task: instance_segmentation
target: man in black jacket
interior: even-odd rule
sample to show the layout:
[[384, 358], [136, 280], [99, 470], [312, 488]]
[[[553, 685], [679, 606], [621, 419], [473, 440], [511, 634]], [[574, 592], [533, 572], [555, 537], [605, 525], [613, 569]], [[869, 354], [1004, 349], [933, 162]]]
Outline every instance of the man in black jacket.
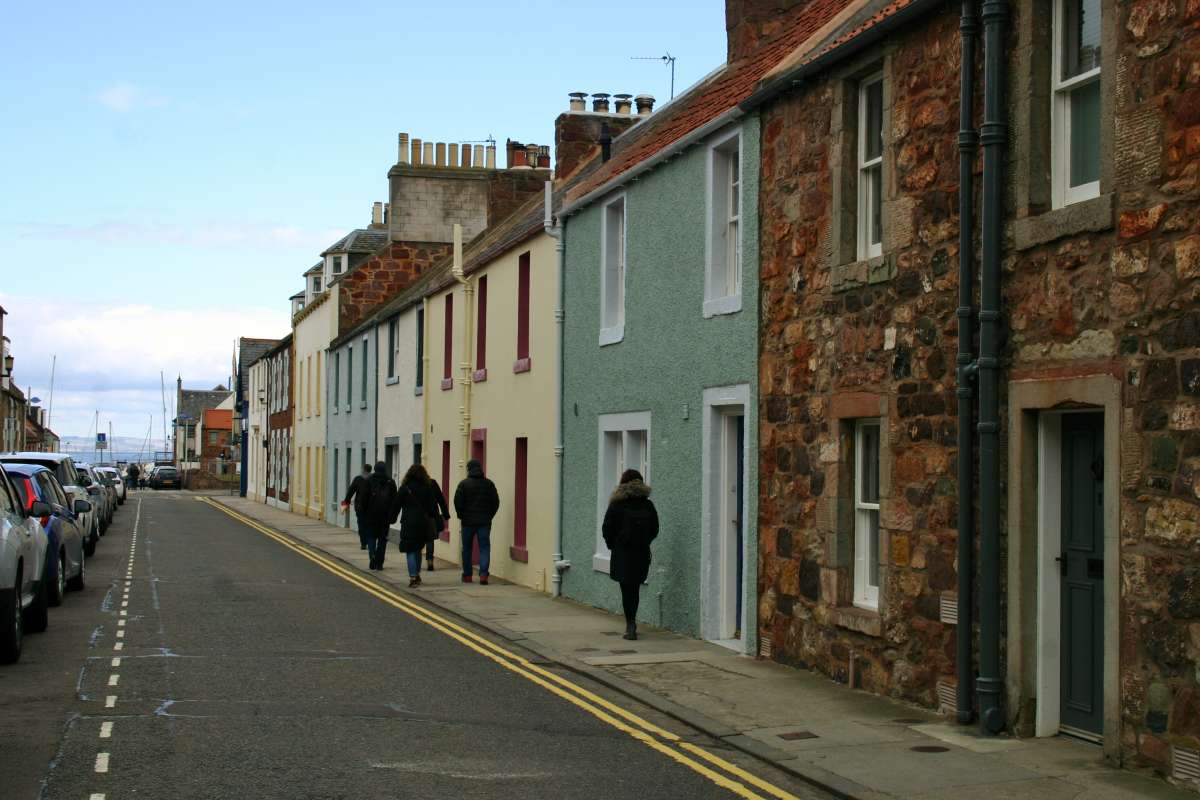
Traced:
[[463, 583], [471, 583], [473, 570], [472, 545], [474, 540], [479, 539], [479, 566], [480, 584], [488, 585], [490, 561], [490, 529], [492, 521], [499, 508], [498, 493], [494, 483], [484, 476], [482, 465], [478, 460], [472, 459], [467, 464], [467, 477], [457, 486], [454, 497], [454, 508], [461, 522]]
[[354, 478], [349, 487], [346, 495], [340, 505], [343, 510], [347, 510], [353, 497], [358, 533], [362, 550], [368, 549], [370, 523], [367, 521], [365, 513], [370, 493], [369, 479], [372, 473], [372, 467], [368, 464], [364, 464], [360, 475]]

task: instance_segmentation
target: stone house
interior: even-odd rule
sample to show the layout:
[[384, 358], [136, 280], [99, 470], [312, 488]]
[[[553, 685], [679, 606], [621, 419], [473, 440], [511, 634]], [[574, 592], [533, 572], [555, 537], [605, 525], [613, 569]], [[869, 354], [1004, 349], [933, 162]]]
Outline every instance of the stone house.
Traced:
[[256, 432], [252, 430], [251, 415], [257, 413], [254, 423], [258, 425], [257, 435], [260, 439], [265, 429], [265, 399], [256, 403], [250, 385], [250, 367], [260, 359], [263, 354], [278, 344], [280, 340], [240, 337], [237, 348], [237, 369], [234, 388], [235, 394], [234, 436], [235, 456], [239, 463], [240, 475], [240, 492], [242, 496], [248, 496], [251, 473], [250, 459], [258, 454], [246, 441]]
[[[289, 509], [293, 451], [292, 436], [295, 418], [293, 338], [289, 333], [280, 343], [263, 355], [258, 363], [263, 365], [262, 389], [266, 400], [266, 433], [261, 445], [265, 460], [263, 474], [265, 502], [278, 508]], [[260, 445], [254, 444], [256, 451]]]
[[177, 376], [177, 382], [175, 404], [175, 417], [172, 422], [173, 436], [174, 459], [181, 472], [199, 468], [199, 450], [196, 444], [196, 431], [200, 424], [205, 410], [216, 408], [231, 398], [233, 394], [223, 385], [219, 385], [210, 390], [189, 390], [183, 388], [181, 376]]
[[[960, 19], [959, 9], [935, 2], [850, 2], [833, 23], [800, 44], [742, 106], [761, 115], [761, 262], [759, 560], [761, 650], [780, 662], [809, 666], [863, 689], [954, 711], [965, 721], [983, 706], [985, 725], [1029, 737], [1066, 733], [1100, 742], [1109, 761], [1142, 766], [1185, 780], [1200, 759], [1200, 250], [1200, 3], [1020, 0]], [[985, 73], [982, 55], [986, 38], [997, 56]], [[960, 22], [975, 57], [964, 59]], [[980, 625], [960, 642], [959, 626]]]

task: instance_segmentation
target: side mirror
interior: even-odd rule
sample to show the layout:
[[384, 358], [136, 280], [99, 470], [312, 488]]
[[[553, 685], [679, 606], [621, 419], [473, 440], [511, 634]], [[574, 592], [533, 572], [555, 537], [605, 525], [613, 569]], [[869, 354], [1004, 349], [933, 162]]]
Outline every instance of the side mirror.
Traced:
[[88, 501], [80, 499], [75, 501], [74, 506], [74, 514], [84, 514], [89, 512], [92, 508], [91, 504]]
[[40, 500], [36, 500], [29, 506], [29, 516], [38, 518], [51, 516], [53, 512], [49, 504]]
[[98, 495], [101, 493], [101, 489], [96, 486], [88, 486], [87, 490], [90, 495]]

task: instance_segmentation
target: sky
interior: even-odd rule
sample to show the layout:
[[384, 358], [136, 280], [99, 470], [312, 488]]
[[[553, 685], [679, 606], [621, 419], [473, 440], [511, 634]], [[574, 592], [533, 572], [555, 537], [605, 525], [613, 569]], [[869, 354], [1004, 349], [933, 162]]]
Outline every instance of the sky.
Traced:
[[111, 422], [117, 435], [143, 437], [151, 422], [161, 431], [160, 372], [168, 385], [168, 414], [176, 375], [191, 389], [226, 383], [237, 336], [280, 338], [289, 331], [289, 296], [304, 287], [300, 276], [343, 232], [368, 224], [372, 202], [384, 200], [399, 131], [433, 142], [497, 139], [502, 161], [504, 140], [553, 143], [553, 118], [566, 109], [569, 91], [651, 93], [663, 104], [670, 96], [670, 73], [661, 61], [632, 58], [674, 55], [676, 94], [720, 65], [725, 57], [724, 0], [482, 3], [344, 2], [33, 2], [8, 0], [0, 6], [0, 102], [6, 121], [0, 132], [0, 248], [0, 296], [19, 386], [48, 401], [52, 356], [56, 356], [52, 426], [59, 435], [86, 435]]

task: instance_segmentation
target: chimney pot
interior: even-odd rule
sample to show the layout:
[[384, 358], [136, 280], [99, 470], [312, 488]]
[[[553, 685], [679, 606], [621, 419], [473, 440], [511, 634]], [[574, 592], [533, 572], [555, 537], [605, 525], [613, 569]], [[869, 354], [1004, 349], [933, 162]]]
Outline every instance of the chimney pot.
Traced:
[[507, 155], [507, 168], [512, 169], [528, 167], [526, 146], [509, 138], [506, 143]]
[[473, 155], [475, 168], [483, 169], [485, 165], [484, 150], [483, 145], [474, 145]]
[[436, 165], [443, 168], [446, 164], [446, 146], [444, 142], [436, 142]]
[[423, 151], [422, 160], [423, 164], [430, 166], [434, 165], [434, 142], [423, 142]]
[[486, 146], [486, 168], [490, 170], [496, 170], [496, 147], [493, 143]]
[[403, 164], [409, 163], [409, 137], [408, 133], [399, 133], [398, 138], [398, 150], [399, 152], [398, 163]]
[[550, 147], [547, 145], [543, 145], [538, 148], [538, 153], [537, 168], [550, 168]]
[[530, 144], [526, 145], [526, 162], [528, 167], [532, 168], [536, 168], [538, 164], [538, 158], [539, 148], [537, 144]]
[[633, 95], [625, 93], [612, 95], [615, 102], [615, 113], [628, 116], [631, 112], [632, 106], [631, 100]]
[[637, 115], [643, 117], [648, 116], [652, 113], [655, 99], [652, 95], [646, 94], [638, 94], [635, 99], [637, 110]]
[[569, 109], [571, 112], [586, 111], [586, 100], [589, 94], [585, 92], [571, 92], [569, 95]]
[[448, 166], [454, 167], [458, 166], [459, 160], [458, 143], [448, 143], [448, 153], [447, 160]]
[[593, 93], [593, 112], [608, 113], [609, 109], [609, 100], [610, 94], [601, 92], [599, 93]]
[[383, 221], [386, 226], [390, 222], [390, 203], [383, 203]]
[[462, 144], [461, 165], [464, 168], [470, 168], [472, 165], [472, 146], [469, 144]]
[[383, 203], [380, 201], [373, 202], [371, 222], [373, 227], [383, 226]]
[[414, 166], [420, 166], [422, 163], [422, 141], [418, 138], [413, 138], [411, 141], [411, 164]]

